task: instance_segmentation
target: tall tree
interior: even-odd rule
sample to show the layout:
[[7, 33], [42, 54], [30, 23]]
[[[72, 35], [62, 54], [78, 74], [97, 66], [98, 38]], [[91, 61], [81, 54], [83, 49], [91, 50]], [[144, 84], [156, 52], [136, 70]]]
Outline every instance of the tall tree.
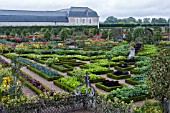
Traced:
[[109, 16], [109, 18], [108, 16], [104, 22], [105, 23], [117, 23], [118, 19], [117, 18], [113, 16]]
[[136, 19], [134, 17], [131, 17], [127, 18], [127, 23], [136, 23]]
[[143, 21], [143, 23], [148, 23], [146, 24], [150, 23], [150, 18], [144, 18]]
[[50, 40], [51, 38], [51, 32], [47, 29], [44, 34], [44, 38], [47, 40]]
[[142, 19], [138, 19], [137, 22], [139, 24], [143, 23], [142, 22]]
[[[170, 64], [170, 50], [166, 49], [163, 49], [159, 54], [152, 57], [151, 65], [150, 66], [150, 70], [148, 74], [147, 75], [148, 80], [147, 81], [149, 88], [150, 91], [152, 95], [160, 101], [162, 106], [163, 112], [164, 113], [169, 113], [170, 113]], [[169, 108], [169, 112], [168, 112], [168, 108]]]
[[8, 28], [5, 32], [5, 33], [8, 37], [10, 34], [10, 32]]
[[136, 41], [140, 42], [144, 42], [143, 39], [145, 35], [144, 30], [144, 28], [142, 27], [136, 27], [135, 29], [134, 27], [133, 34], [133, 39]]

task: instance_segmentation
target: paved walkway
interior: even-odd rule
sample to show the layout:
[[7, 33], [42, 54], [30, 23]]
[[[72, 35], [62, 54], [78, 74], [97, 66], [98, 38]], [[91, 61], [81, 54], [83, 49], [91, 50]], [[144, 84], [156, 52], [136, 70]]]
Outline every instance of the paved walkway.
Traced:
[[21, 70], [26, 73], [28, 74], [36, 80], [40, 81], [41, 83], [45, 85], [51, 89], [56, 91], [57, 92], [63, 92], [63, 90], [58, 87], [55, 85], [54, 85], [52, 81], [48, 81], [45, 79], [41, 77], [33, 72], [29, 70], [25, 67], [22, 67]]

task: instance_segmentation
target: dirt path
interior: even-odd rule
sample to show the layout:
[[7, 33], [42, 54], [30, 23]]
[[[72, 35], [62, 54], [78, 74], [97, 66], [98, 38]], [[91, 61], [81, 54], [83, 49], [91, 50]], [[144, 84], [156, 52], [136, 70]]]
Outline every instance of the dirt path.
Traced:
[[40, 81], [41, 83], [45, 85], [51, 89], [56, 91], [57, 92], [63, 92], [63, 90], [58, 87], [55, 85], [54, 85], [52, 81], [48, 81], [45, 79], [41, 77], [33, 72], [29, 70], [25, 67], [22, 67], [21, 70], [26, 73], [28, 74], [36, 80]]

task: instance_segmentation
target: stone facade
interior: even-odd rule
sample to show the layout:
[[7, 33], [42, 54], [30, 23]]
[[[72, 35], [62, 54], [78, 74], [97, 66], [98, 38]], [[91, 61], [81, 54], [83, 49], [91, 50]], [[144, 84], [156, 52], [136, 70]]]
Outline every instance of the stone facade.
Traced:
[[65, 26], [84, 25], [90, 25], [99, 26], [99, 17], [96, 11], [94, 11], [91, 9], [87, 7], [70, 7], [72, 8], [53, 11], [40, 11], [14, 10], [0, 10], [0, 26], [39, 26], [54, 26], [61, 25]]

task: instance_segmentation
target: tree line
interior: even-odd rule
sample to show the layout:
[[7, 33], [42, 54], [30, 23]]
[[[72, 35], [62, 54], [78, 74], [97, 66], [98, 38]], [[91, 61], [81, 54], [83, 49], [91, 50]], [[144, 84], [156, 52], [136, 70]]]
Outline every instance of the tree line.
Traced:
[[133, 17], [131, 17], [120, 19], [113, 16], [109, 16], [109, 18], [108, 16], [104, 22], [106, 24], [168, 24], [170, 21], [170, 17], [168, 20], [164, 18], [149, 18], [137, 19]]

